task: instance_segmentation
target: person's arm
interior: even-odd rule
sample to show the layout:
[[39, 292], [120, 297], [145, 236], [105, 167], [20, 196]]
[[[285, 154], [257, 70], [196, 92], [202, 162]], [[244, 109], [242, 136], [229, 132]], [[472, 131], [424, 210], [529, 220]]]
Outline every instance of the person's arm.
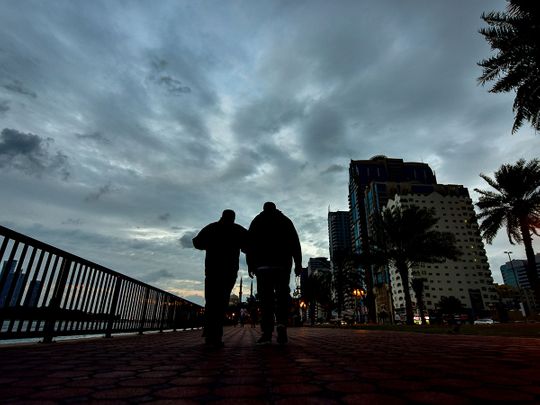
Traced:
[[208, 226], [207, 226], [201, 230], [193, 239], [192, 242], [194, 247], [199, 250], [206, 250], [208, 247], [209, 240], [209, 235]]
[[253, 279], [255, 275], [256, 267], [254, 257], [253, 240], [254, 228], [254, 224], [255, 220], [250, 223], [249, 230], [246, 231], [245, 236], [245, 250], [244, 252], [246, 256], [246, 263], [248, 267], [248, 273], [249, 277]]
[[247, 229], [240, 225], [238, 225], [239, 229], [239, 236], [240, 250], [245, 254], [247, 254], [249, 249], [249, 234]]
[[301, 246], [298, 234], [296, 230], [292, 221], [290, 222], [291, 226], [291, 241], [292, 255], [294, 262], [294, 271], [296, 276], [300, 276], [302, 269], [302, 257]]

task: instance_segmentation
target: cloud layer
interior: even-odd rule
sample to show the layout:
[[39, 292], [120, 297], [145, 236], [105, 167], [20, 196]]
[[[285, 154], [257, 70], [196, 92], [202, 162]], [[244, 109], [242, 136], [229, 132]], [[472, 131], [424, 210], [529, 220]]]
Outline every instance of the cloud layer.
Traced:
[[[378, 2], [242, 2], [183, 4], [172, 1], [123, 5], [108, 2], [70, 3], [9, 2], [0, 16], [0, 144], [1, 190], [12, 198], [0, 200], [0, 222], [89, 259], [202, 302], [203, 253], [192, 248], [191, 239], [205, 224], [217, 220], [225, 207], [236, 210], [238, 222], [247, 227], [266, 200], [272, 200], [297, 224], [305, 256], [328, 256], [327, 209], [346, 209], [349, 159], [366, 159], [379, 154], [427, 163], [436, 170], [438, 182], [485, 188], [478, 173], [493, 173], [501, 164], [535, 156], [540, 138], [526, 127], [512, 137], [512, 95], [492, 95], [475, 82], [481, 71], [475, 63], [489, 55], [489, 48], [477, 31], [482, 25], [481, 12], [504, 8], [506, 2], [437, 2], [418, 0], [401, 4], [387, 0]], [[504, 262], [507, 243], [502, 236], [487, 248], [494, 277], [500, 280], [498, 266]]]

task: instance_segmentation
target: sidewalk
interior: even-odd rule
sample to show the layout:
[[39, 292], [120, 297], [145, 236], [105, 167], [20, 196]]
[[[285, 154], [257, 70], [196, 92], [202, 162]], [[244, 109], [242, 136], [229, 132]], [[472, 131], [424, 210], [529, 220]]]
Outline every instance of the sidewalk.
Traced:
[[536, 339], [442, 335], [336, 329], [294, 328], [289, 330], [290, 341], [288, 345], [254, 346], [259, 331], [247, 327], [227, 328], [224, 340], [227, 346], [221, 350], [203, 347], [200, 330], [136, 336], [11, 347], [0, 346], [0, 403], [48, 404], [77, 402], [186, 404], [206, 402], [226, 404], [399, 404], [430, 403], [439, 405], [478, 403], [540, 403], [540, 341]]

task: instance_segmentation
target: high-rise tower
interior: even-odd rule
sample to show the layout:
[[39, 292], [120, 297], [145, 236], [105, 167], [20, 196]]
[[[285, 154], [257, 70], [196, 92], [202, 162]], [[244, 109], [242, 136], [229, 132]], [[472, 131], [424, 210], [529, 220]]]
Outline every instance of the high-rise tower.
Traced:
[[[481, 317], [489, 313], [495, 306], [499, 298], [495, 290], [486, 254], [478, 226], [472, 201], [466, 188], [460, 185], [439, 185], [433, 185], [433, 190], [420, 193], [403, 190], [388, 201], [387, 207], [395, 206], [406, 207], [415, 206], [432, 210], [438, 219], [434, 229], [438, 231], [448, 232], [454, 235], [457, 247], [462, 254], [454, 260], [447, 260], [441, 263], [422, 263], [412, 266], [409, 270], [409, 279], [418, 278], [423, 280], [423, 293], [425, 308], [429, 312], [436, 312], [438, 304], [442, 297], [452, 296], [460, 300], [471, 317]], [[394, 312], [404, 318], [405, 315], [404, 287], [396, 269], [390, 268], [391, 287]], [[416, 296], [412, 292], [411, 299], [416, 303]]]
[[335, 295], [337, 303], [337, 309], [339, 316], [345, 304], [344, 283], [344, 279], [343, 275], [344, 269], [344, 260], [351, 255], [352, 251], [351, 237], [350, 216], [349, 211], [336, 211], [334, 212], [328, 211], [328, 218], [329, 248], [330, 256], [330, 260], [335, 282]]
[[[379, 155], [367, 160], [351, 160], [349, 171], [349, 205], [350, 211], [352, 248], [355, 253], [369, 252], [369, 219], [383, 208], [392, 196], [388, 195], [385, 184], [391, 182], [398, 185], [398, 191], [401, 184], [415, 191], [421, 191], [430, 185], [437, 184], [435, 175], [427, 163], [405, 162], [401, 159], [394, 159]], [[389, 293], [385, 287], [389, 280], [384, 279], [385, 273], [379, 273], [383, 278], [378, 280], [372, 269], [363, 268], [367, 291], [366, 302], [368, 310], [368, 316], [371, 321], [376, 322], [376, 308], [375, 295], [384, 300], [381, 304], [388, 312], [390, 308]], [[376, 293], [374, 287], [380, 288]], [[378, 183], [371, 188], [372, 183]]]

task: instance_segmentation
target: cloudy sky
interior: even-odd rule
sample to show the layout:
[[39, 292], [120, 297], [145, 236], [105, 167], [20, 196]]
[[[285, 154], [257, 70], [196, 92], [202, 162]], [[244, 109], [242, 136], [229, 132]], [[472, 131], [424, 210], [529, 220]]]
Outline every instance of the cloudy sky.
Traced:
[[[294, 221], [301, 237], [305, 266], [309, 257], [328, 256], [327, 209], [347, 209], [348, 166], [351, 159], [367, 159], [378, 154], [428, 163], [435, 171], [439, 182], [487, 188], [478, 173], [492, 174], [501, 164], [537, 157], [540, 139], [528, 126], [511, 136], [513, 95], [492, 95], [475, 82], [481, 71], [476, 62], [490, 55], [490, 48], [479, 33], [481, 12], [504, 8], [505, 1], [264, 1], [158, 1], [0, 1], [0, 224], [202, 304], [203, 300], [203, 253], [192, 248], [191, 238], [203, 226], [218, 219], [224, 207], [236, 210], [238, 222], [246, 227], [269, 199]], [[502, 282], [499, 267], [505, 260], [504, 250], [513, 249], [515, 258], [524, 258], [522, 246], [510, 247], [503, 232], [487, 250], [495, 281]]]

